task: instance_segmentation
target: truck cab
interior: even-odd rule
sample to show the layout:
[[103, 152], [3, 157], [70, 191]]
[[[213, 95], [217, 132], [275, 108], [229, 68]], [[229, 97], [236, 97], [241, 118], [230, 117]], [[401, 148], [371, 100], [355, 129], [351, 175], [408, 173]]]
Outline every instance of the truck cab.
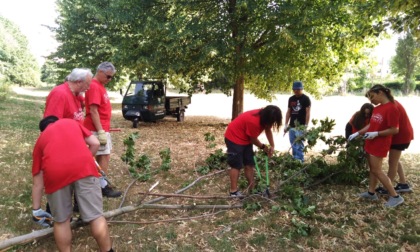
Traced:
[[158, 120], [162, 119], [167, 115], [172, 115], [176, 117], [178, 121], [184, 121], [184, 112], [191, 100], [189, 96], [166, 96], [166, 85], [161, 81], [151, 80], [149, 81], [133, 81], [129, 84], [122, 101], [122, 113], [124, 118], [133, 122], [133, 127], [137, 129], [139, 121], [150, 122], [155, 122]]

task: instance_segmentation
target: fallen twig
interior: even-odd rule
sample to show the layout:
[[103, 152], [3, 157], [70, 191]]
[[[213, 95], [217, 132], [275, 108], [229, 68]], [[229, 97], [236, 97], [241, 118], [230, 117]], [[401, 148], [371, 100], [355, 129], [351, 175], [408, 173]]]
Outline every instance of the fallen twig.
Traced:
[[223, 210], [214, 213], [201, 215], [197, 216], [187, 217], [171, 219], [161, 220], [147, 221], [143, 222], [131, 221], [108, 221], [108, 223], [125, 224], [137, 224], [142, 225], [158, 223], [167, 222], [173, 222], [185, 220], [191, 220], [196, 219], [213, 216], [226, 211], [227, 210]]
[[211, 195], [207, 196], [199, 195], [192, 195], [178, 194], [174, 194], [156, 193], [144, 193], [140, 192], [139, 194], [145, 195], [145, 196], [149, 195], [154, 196], [161, 196], [167, 198], [174, 197], [183, 198], [202, 199], [232, 199], [232, 197], [230, 196], [223, 196]]
[[[44, 238], [50, 236], [53, 232], [53, 228], [45, 228], [47, 229], [38, 230], [31, 233], [19, 236], [14, 237], [0, 242], [0, 251], [3, 251], [12, 246], [28, 243], [36, 239]], [[168, 197], [160, 197], [149, 201], [142, 205], [121, 207], [122, 208], [115, 209], [104, 213], [104, 217], [108, 219], [112, 217], [137, 210], [143, 208], [143, 206], [161, 201]], [[216, 172], [199, 177], [187, 186], [175, 192], [178, 194], [183, 192], [187, 190], [203, 179], [209, 177], [225, 172], [225, 170], [221, 170]], [[85, 223], [81, 222], [71, 222], [71, 228], [74, 229], [86, 225]], [[199, 209], [198, 207], [194, 209]]]

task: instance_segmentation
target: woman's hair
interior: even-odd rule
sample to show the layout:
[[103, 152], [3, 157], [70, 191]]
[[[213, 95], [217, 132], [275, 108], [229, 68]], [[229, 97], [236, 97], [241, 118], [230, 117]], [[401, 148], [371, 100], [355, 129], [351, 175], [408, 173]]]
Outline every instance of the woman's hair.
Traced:
[[392, 94], [391, 95], [391, 90], [382, 85], [378, 84], [375, 85], [369, 89], [365, 96], [368, 98], [370, 98], [370, 93], [374, 93], [378, 94], [381, 90], [384, 93], [391, 102], [394, 102], [394, 98]]
[[[374, 106], [370, 103], [366, 103], [364, 104], [363, 104], [359, 111], [357, 111], [354, 115], [352, 123], [355, 129], [359, 130], [363, 128], [365, 125], [366, 119], [369, 119], [371, 117]], [[370, 114], [368, 117], [368, 118], [366, 117], [365, 112], [366, 108], [370, 110]]]
[[269, 105], [264, 108], [260, 110], [258, 114], [260, 115], [260, 124], [264, 127], [268, 126], [273, 127], [274, 131], [279, 131], [280, 127], [282, 124], [282, 113], [279, 107], [278, 107], [274, 105]]

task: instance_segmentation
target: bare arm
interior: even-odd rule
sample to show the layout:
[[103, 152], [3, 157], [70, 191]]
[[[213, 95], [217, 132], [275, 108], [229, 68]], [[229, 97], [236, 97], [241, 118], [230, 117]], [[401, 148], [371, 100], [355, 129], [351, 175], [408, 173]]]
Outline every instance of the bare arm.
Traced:
[[95, 155], [99, 148], [100, 144], [99, 140], [93, 135], [89, 136], [90, 137], [85, 138], [85, 141], [88, 146], [88, 147], [91, 152], [93, 156]]
[[391, 127], [385, 130], [379, 131], [378, 132], [378, 136], [383, 136], [394, 135], [398, 133], [399, 132], [399, 128], [393, 127]]
[[284, 132], [286, 133], [287, 131], [290, 118], [291, 110], [292, 109], [288, 108], [286, 114], [285, 119], [285, 123]]
[[274, 151], [274, 146], [275, 148], [274, 143], [273, 136], [272, 132], [271, 127], [266, 127], [265, 129], [265, 133], [270, 145], [270, 148], [268, 149], [268, 153], [267, 153], [270, 158], [273, 155]]
[[102, 126], [100, 122], [100, 118], [99, 114], [98, 109], [99, 106], [95, 104], [92, 104], [88, 107], [90, 107], [90, 112], [92, 120], [93, 123], [95, 127], [97, 132], [101, 130], [103, 130]]
[[41, 197], [42, 199], [44, 185], [43, 180], [43, 172], [41, 171], [33, 177], [32, 196], [32, 209], [37, 209], [41, 208]]

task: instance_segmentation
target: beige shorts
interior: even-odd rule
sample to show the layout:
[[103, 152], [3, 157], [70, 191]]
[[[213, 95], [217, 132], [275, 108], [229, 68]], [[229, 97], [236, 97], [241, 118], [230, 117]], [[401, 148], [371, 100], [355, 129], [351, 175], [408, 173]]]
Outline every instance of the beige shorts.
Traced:
[[[112, 148], [112, 141], [111, 136], [109, 132], [105, 132], [107, 136], [107, 144], [105, 145], [100, 145], [100, 146], [96, 154], [97, 155], [110, 155]], [[99, 133], [92, 131], [92, 134], [96, 136], [97, 138], [98, 134]]]
[[47, 194], [47, 199], [50, 205], [51, 211], [55, 222], [64, 222], [71, 217], [73, 212], [72, 200], [73, 190], [75, 193], [77, 200], [81, 217], [84, 222], [89, 222], [103, 216], [103, 205], [101, 188], [99, 182], [99, 178], [91, 176], [76, 181], [68, 186], [62, 188], [51, 194]]

